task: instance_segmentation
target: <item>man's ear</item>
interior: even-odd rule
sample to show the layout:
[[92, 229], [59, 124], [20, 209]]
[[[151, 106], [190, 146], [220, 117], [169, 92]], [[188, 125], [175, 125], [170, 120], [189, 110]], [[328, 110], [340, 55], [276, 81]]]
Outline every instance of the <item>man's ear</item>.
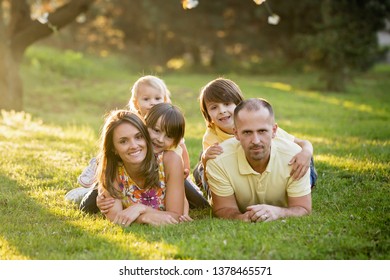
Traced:
[[235, 138], [239, 141], [240, 140], [238, 134], [238, 132], [235, 127], [233, 127], [233, 131]]
[[276, 122], [273, 126], [272, 131], [272, 138], [275, 138], [276, 136], [276, 134], [278, 126]]

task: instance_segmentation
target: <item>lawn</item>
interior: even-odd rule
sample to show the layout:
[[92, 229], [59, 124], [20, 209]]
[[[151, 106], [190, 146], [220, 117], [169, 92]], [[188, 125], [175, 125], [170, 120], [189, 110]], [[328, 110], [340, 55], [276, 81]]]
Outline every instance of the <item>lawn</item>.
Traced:
[[37, 46], [28, 51], [22, 70], [25, 93], [25, 112], [2, 112], [0, 118], [0, 260], [126, 260], [130, 259], [149, 260], [238, 260], [343, 260], [388, 260], [390, 256], [390, 126], [390, 65], [379, 65], [369, 72], [359, 77], [342, 93], [316, 91], [316, 76], [312, 74], [299, 74], [259, 76], [240, 75], [236, 73], [196, 74], [161, 74], [171, 91], [173, 102], [184, 111], [187, 122], [185, 139], [191, 158], [191, 166], [195, 166], [201, 147], [201, 140], [205, 127], [199, 108], [197, 97], [202, 86], [219, 75], [237, 81], [246, 97], [264, 97], [273, 104], [279, 126], [297, 137], [311, 140], [315, 149], [314, 158], [319, 176], [318, 183], [313, 192], [313, 211], [310, 216], [284, 219], [268, 223], [250, 224], [213, 218], [209, 210], [198, 210], [191, 212], [194, 222], [162, 227], [136, 225], [126, 228], [111, 224], [100, 215], [87, 215], [80, 212], [76, 206], [64, 201], [64, 194], [77, 186], [76, 179], [91, 158], [96, 154], [100, 129], [104, 114], [111, 109], [124, 107], [130, 96], [129, 87], [143, 74], [156, 74], [136, 69], [116, 58], [90, 58], [74, 52], [61, 52]]

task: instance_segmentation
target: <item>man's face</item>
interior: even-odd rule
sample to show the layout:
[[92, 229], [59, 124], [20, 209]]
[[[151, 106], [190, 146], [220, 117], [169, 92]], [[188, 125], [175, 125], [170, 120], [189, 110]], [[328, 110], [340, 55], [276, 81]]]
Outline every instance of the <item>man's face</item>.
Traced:
[[235, 128], [234, 130], [236, 139], [240, 141], [248, 161], [253, 168], [262, 164], [267, 164], [269, 159], [271, 146], [271, 141], [274, 137], [276, 132], [277, 126], [274, 122], [267, 109], [263, 108], [257, 111], [249, 111], [245, 109], [242, 109], [235, 120]]

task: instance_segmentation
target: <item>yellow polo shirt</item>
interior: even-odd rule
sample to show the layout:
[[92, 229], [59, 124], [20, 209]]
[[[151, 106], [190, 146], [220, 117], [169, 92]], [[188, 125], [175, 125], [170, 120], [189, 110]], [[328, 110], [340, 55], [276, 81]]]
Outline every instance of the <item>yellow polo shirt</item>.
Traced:
[[[228, 139], [229, 139], [235, 136], [233, 134], [229, 134], [223, 131], [217, 127], [213, 126], [213, 128], [208, 127], [203, 137], [202, 146], [203, 144], [203, 151], [207, 149], [210, 146], [216, 143], [221, 143]], [[294, 142], [294, 136], [288, 133], [279, 127], [278, 128], [276, 134], [277, 137], [283, 138], [288, 140]]]
[[223, 131], [217, 127], [213, 126], [213, 128], [209, 127], [207, 128], [205, 133], [203, 137], [202, 146], [203, 144], [203, 150], [205, 150], [210, 146], [216, 143], [221, 143], [226, 140], [231, 138], [235, 136], [233, 134], [229, 134]]
[[287, 164], [293, 156], [302, 149], [296, 144], [280, 137], [276, 137], [272, 140], [270, 160], [265, 171], [261, 174], [253, 170], [247, 161], [244, 151], [239, 141], [234, 138], [224, 141], [221, 145], [225, 151], [216, 158], [208, 161], [206, 170], [209, 186], [212, 192], [219, 196], [228, 196], [234, 194], [239, 208], [242, 213], [246, 211], [247, 206], [258, 204], [266, 204], [283, 207], [288, 207], [288, 197], [299, 197], [307, 195], [311, 192], [310, 181], [310, 169], [299, 181], [293, 180], [290, 176], [291, 167]]

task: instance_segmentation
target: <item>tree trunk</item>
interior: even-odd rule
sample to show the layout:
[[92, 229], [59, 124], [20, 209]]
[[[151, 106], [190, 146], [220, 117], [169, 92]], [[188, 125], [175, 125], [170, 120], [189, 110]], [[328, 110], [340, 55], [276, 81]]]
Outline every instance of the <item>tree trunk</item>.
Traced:
[[19, 63], [15, 62], [10, 47], [5, 44], [4, 41], [1, 41], [0, 52], [0, 109], [21, 111], [23, 109], [22, 88], [22, 84], [19, 72]]
[[19, 71], [20, 64], [22, 60], [26, 48], [38, 40], [48, 36], [75, 20], [78, 15], [88, 10], [95, 0], [72, 0], [48, 16], [48, 24], [41, 24], [38, 20], [32, 21], [30, 18], [30, 8], [27, 0], [15, 0], [11, 1], [10, 21], [8, 25], [4, 22], [1, 1], [0, 2], [0, 109], [13, 110], [19, 111], [23, 109], [23, 89]]

